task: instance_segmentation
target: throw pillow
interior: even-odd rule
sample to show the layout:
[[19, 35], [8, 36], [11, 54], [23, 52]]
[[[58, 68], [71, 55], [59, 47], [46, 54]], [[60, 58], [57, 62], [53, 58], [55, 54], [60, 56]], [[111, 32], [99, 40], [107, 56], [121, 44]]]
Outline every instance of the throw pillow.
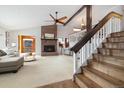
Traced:
[[2, 50], [0, 50], [1, 57], [2, 56], [4, 56], [8, 54]]
[[2, 53], [0, 51], [0, 56], [2, 56]]

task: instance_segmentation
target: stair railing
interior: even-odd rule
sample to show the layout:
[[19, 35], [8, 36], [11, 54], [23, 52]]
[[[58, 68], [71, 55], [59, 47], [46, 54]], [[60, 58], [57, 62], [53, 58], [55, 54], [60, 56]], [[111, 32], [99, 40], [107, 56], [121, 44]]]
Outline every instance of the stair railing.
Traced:
[[97, 48], [100, 47], [101, 43], [106, 39], [104, 38], [107, 38], [111, 33], [120, 31], [121, 29], [121, 21], [122, 15], [119, 14], [115, 12], [111, 12], [105, 16], [97, 25], [82, 38], [76, 45], [71, 48], [71, 51], [73, 51], [74, 69], [73, 73], [74, 75], [78, 73], [80, 73], [81, 70], [80, 67], [83, 66], [87, 65], [87, 60], [91, 58], [92, 58], [92, 54], [96, 52]]

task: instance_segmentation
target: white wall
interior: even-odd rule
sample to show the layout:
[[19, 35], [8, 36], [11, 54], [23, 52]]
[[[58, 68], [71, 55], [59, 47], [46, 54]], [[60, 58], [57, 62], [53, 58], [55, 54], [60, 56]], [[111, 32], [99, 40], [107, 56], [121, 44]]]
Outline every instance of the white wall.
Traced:
[[[10, 36], [9, 40], [10, 38], [10, 43], [15, 42], [17, 43], [17, 45], [18, 45], [18, 40], [18, 35], [26, 35], [35, 36], [36, 40], [36, 53], [37, 55], [41, 55], [41, 38], [40, 40], [41, 34], [41, 27], [35, 27], [37, 28], [24, 29], [24, 30], [12, 31], [10, 32]], [[16, 48], [18, 51], [18, 46], [17, 46]]]
[[[109, 5], [94, 5], [92, 8], [92, 14], [93, 18], [92, 23], [93, 25], [98, 23], [102, 18], [110, 12], [113, 11], [117, 12], [121, 14], [123, 14], [123, 9], [122, 11], [123, 6]], [[72, 20], [65, 26], [59, 26], [58, 29], [58, 37], [68, 37], [68, 34], [73, 33], [73, 28], [75, 27], [79, 27], [81, 23], [82, 18], [85, 19], [86, 18], [85, 13], [86, 11], [85, 10], [83, 11]], [[85, 20], [84, 20], [85, 22], [87, 21]], [[124, 20], [123, 23], [124, 25]]]
[[6, 47], [5, 43], [6, 41], [5, 30], [1, 28], [0, 29], [0, 49], [4, 49]]
[[95, 5], [97, 6], [93, 6], [92, 12], [93, 20], [92, 18], [92, 23], [93, 25], [98, 23], [101, 19], [105, 17], [105, 15], [106, 15], [112, 11], [116, 12], [120, 14], [123, 14], [123, 9], [122, 11], [123, 7], [124, 6], [118, 5]]

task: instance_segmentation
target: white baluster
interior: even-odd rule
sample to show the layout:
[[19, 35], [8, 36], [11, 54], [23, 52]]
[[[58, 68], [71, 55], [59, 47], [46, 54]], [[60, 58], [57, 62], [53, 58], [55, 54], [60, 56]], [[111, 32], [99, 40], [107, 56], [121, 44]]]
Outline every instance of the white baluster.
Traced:
[[98, 48], [99, 38], [99, 32], [97, 32], [97, 46]]
[[84, 55], [85, 51], [84, 53], [84, 47], [82, 47], [82, 65], [84, 61]]
[[96, 46], [97, 48], [97, 32], [96, 35], [94, 37], [94, 42], [93, 40], [94, 44], [94, 50]]
[[85, 52], [86, 54], [86, 44], [84, 47], [84, 61], [85, 63], [86, 56]]
[[115, 18], [115, 27], [116, 33], [118, 29], [117, 28], [117, 18]]
[[105, 27], [104, 25], [104, 29], [102, 35], [103, 36], [102, 41], [105, 37], [106, 28], [108, 27], [108, 25], [107, 23]]
[[100, 44], [102, 37], [102, 35], [103, 27], [100, 32], [99, 30], [100, 34], [100, 42], [99, 42]]
[[105, 32], [109, 32], [106, 34], [110, 34], [112, 31], [112, 17], [109, 22], [109, 29]]
[[116, 19], [114, 17], [114, 32], [116, 32]]
[[74, 66], [73, 64], [74, 68], [73, 66], [74, 69], [73, 74], [75, 74], [77, 70], [77, 64], [76, 59], [77, 57], [75, 52], [73, 52], [73, 56]]
[[93, 36], [92, 41], [91, 41], [93, 45], [92, 48], [92, 53], [95, 48], [95, 36]]
[[119, 25], [121, 25], [119, 23], [119, 19], [117, 19], [117, 30], [120, 31]]
[[92, 45], [93, 40], [92, 42], [93, 38], [92, 36], [90, 43], [89, 48], [90, 46], [89, 55], [91, 54], [93, 49], [92, 50], [93, 47], [93, 43]]
[[90, 48], [91, 44], [90, 46], [91, 39], [89, 42], [88, 40], [88, 55], [87, 59], [89, 57], [90, 53]]
[[112, 16], [111, 25], [111, 33], [114, 32], [114, 18]]
[[80, 52], [80, 62], [82, 66], [82, 51], [83, 51], [81, 47]]
[[109, 33], [110, 26], [110, 22], [108, 22], [106, 28], [104, 32], [104, 40], [106, 38], [107, 34], [108, 33]]
[[118, 19], [118, 31], [121, 31], [121, 21], [122, 20]]

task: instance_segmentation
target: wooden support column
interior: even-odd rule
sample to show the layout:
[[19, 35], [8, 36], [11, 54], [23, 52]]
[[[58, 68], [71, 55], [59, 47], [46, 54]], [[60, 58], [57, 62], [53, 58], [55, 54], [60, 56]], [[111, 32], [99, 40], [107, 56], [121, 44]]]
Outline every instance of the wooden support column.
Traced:
[[91, 31], [92, 27], [92, 5], [87, 5], [86, 8], [86, 29], [87, 31]]

